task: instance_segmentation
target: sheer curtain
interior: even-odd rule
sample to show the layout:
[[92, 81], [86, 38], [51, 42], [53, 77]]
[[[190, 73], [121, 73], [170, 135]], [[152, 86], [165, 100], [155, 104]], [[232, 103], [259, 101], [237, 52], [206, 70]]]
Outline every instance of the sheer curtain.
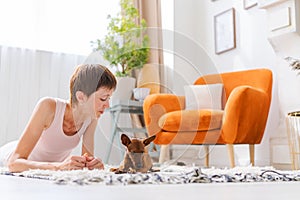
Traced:
[[68, 99], [69, 93], [69, 80], [75, 66], [83, 62], [86, 57], [76, 55], [60, 53], [55, 53], [43, 51], [12, 47], [0, 46], [0, 89], [1, 93], [0, 104], [0, 119], [1, 123], [0, 130], [0, 145], [12, 140], [18, 139], [27, 123], [33, 110], [35, 105], [40, 98], [45, 96], [60, 97], [58, 98]]
[[144, 1], [142, 0], [134, 0], [135, 3], [140, 12], [142, 18], [146, 20], [148, 28], [147, 33], [150, 39], [150, 57], [148, 62], [141, 70], [138, 76], [137, 81], [137, 87], [148, 87], [151, 89], [150, 93], [160, 93], [161, 81], [162, 76], [161, 75], [163, 71], [163, 62], [164, 64], [163, 57], [162, 37], [161, 14], [161, 0]]
[[148, 1], [138, 0], [134, 0], [135, 3], [140, 12], [142, 18], [143, 18], [147, 21], [148, 29], [147, 35], [149, 35], [151, 44], [151, 49], [150, 58], [148, 62], [151, 65], [146, 65], [142, 70], [139, 75], [137, 83], [139, 87], [144, 87], [152, 83], [152, 86], [158, 86], [152, 90], [152, 93], [168, 93], [172, 92], [172, 81], [174, 53], [174, 0], [154, 0]]

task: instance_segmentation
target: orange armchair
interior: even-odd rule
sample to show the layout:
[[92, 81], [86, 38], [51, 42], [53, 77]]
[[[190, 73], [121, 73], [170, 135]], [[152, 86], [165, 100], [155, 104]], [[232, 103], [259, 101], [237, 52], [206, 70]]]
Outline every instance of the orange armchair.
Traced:
[[255, 69], [249, 70], [208, 75], [199, 78], [193, 83], [196, 85], [222, 83], [224, 86], [222, 105], [222, 110], [203, 109], [199, 110], [185, 110], [185, 97], [172, 94], [154, 94], [150, 95], [145, 99], [143, 108], [145, 124], [149, 135], [156, 135], [155, 144], [161, 145], [160, 162], [165, 162], [169, 144], [182, 144], [205, 145], [206, 156], [205, 165], [209, 167], [209, 145], [218, 145], [220, 144], [227, 145], [231, 167], [235, 167], [234, 154], [234, 144], [249, 144], [250, 160], [251, 164], [254, 165], [254, 144], [260, 144], [262, 139], [267, 121], [271, 101], [272, 85], [272, 72], [267, 69]]

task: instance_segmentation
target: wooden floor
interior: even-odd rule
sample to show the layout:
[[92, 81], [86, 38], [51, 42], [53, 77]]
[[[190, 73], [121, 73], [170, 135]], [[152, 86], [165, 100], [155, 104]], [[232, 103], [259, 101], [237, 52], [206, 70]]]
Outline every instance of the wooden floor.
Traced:
[[61, 199], [65, 200], [70, 199], [74, 200], [79, 199], [93, 200], [94, 199], [110, 199], [122, 200], [126, 199], [131, 200], [135, 199], [150, 200], [168, 200], [206, 199], [222, 200], [220, 199], [243, 200], [273, 199], [271, 200], [287, 199], [291, 200], [300, 198], [300, 194], [299, 190], [300, 186], [300, 182], [254, 183], [234, 183], [196, 184], [174, 185], [135, 185], [119, 186], [91, 185], [87, 186], [69, 185], [57, 185], [50, 181], [0, 175], [0, 199], [7, 200], [16, 200], [14, 199], [30, 200], [41, 199], [46, 200]]

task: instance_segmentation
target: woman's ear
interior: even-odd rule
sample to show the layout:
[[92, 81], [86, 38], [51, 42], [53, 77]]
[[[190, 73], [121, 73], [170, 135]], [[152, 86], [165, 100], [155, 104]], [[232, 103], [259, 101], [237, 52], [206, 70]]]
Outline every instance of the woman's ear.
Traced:
[[87, 101], [87, 96], [81, 91], [77, 91], [76, 94], [76, 96], [78, 103], [83, 103]]

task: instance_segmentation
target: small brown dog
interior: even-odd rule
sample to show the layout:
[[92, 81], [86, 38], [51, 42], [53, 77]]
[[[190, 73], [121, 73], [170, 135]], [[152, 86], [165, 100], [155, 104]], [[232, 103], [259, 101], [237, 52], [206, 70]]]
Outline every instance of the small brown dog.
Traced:
[[121, 139], [122, 143], [127, 149], [125, 153], [124, 159], [120, 165], [119, 168], [111, 168], [110, 171], [117, 173], [135, 173], [137, 172], [146, 173], [152, 170], [152, 160], [145, 147], [151, 143], [155, 138], [156, 136], [154, 135], [143, 140], [137, 139], [136, 138], [130, 139], [126, 134], [122, 134]]

